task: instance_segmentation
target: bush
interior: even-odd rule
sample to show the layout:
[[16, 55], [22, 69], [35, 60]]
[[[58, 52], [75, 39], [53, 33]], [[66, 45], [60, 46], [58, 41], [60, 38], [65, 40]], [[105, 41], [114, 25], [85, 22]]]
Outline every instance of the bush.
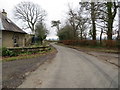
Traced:
[[96, 40], [87, 40], [89, 46], [97, 46], [98, 45]]
[[9, 50], [10, 49], [5, 48], [4, 46], [2, 49], [2, 56], [17, 56], [17, 53], [14, 52]]
[[6, 54], [7, 48], [3, 47], [2, 50], [2, 56], [6, 56]]
[[79, 43], [80, 41], [79, 45], [82, 46], [87, 46], [88, 44], [88, 40], [80, 40]]
[[102, 45], [108, 48], [112, 48], [117, 46], [117, 42], [114, 40], [104, 40]]

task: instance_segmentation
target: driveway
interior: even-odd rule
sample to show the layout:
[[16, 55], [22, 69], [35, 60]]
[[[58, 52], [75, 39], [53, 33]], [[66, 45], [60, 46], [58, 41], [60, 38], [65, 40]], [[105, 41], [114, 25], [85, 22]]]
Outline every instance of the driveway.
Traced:
[[56, 45], [53, 44], [53, 45], [58, 51], [57, 55], [56, 56], [53, 60], [49, 61], [42, 65], [35, 71], [30, 74], [22, 84], [22, 85], [19, 86], [19, 88], [117, 88], [118, 86], [118, 67], [116, 67], [116, 66], [99, 59], [93, 56], [77, 50], [65, 47]]

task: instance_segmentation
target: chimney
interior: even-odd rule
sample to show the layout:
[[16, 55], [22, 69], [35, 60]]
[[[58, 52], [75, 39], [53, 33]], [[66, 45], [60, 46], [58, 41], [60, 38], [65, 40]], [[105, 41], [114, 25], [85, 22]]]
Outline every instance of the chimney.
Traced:
[[2, 13], [6, 18], [7, 16], [7, 12], [6, 14], [5, 9], [3, 9]]

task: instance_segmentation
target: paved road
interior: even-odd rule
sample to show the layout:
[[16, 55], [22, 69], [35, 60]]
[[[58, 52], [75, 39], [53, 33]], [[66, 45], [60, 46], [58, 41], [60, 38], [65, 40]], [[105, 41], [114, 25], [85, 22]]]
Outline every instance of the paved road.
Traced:
[[29, 75], [21, 86], [18, 87], [21, 88], [113, 88], [118, 87], [118, 68], [115, 66], [98, 59], [95, 57], [79, 51], [73, 49], [60, 46], [56, 45], [53, 46], [56, 47], [58, 51], [58, 52], [55, 58], [52, 60], [48, 62], [47, 62], [41, 66], [35, 71], [33, 72]]

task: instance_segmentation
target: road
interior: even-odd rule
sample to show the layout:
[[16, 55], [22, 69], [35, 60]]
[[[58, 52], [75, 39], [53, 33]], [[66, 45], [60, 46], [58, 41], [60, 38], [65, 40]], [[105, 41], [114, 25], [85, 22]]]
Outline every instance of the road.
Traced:
[[115, 66], [111, 64], [107, 63], [102, 60], [95, 58], [97, 57], [92, 56], [80, 51], [77, 51], [77, 50], [65, 47], [56, 45], [52, 45], [59, 51], [54, 59], [47, 62], [42, 65], [35, 71], [30, 74], [22, 84], [22, 85], [19, 86], [19, 88], [117, 88], [118, 86], [118, 68]]

